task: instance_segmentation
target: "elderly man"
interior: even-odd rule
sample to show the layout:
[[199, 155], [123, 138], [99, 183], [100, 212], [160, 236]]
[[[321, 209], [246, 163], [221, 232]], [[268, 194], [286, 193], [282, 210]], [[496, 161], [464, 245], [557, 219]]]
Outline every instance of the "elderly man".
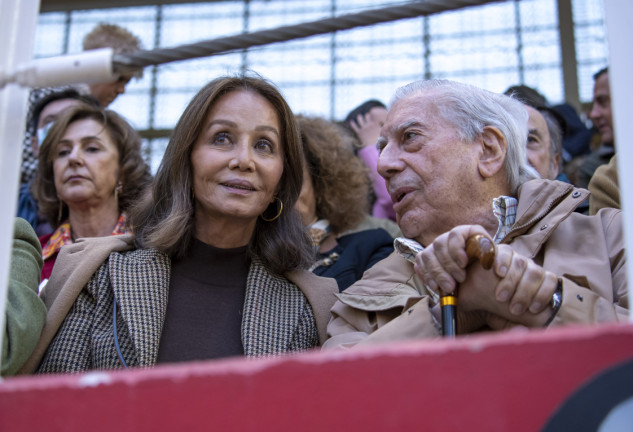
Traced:
[[552, 111], [547, 108], [535, 108], [526, 104], [525, 107], [528, 112], [529, 117], [528, 124], [527, 157], [530, 164], [539, 174], [541, 178], [553, 180], [559, 176], [560, 167], [562, 160], [562, 134], [561, 127]]
[[527, 158], [530, 164], [539, 174], [541, 178], [553, 180], [558, 178], [562, 162], [563, 151], [562, 146], [563, 134], [565, 126], [565, 120], [559, 113], [548, 107], [546, 98], [536, 90], [525, 85], [510, 86], [503, 94], [514, 97], [523, 103], [528, 112]]
[[[340, 294], [332, 310], [327, 347], [341, 347], [402, 339], [434, 337], [442, 333], [439, 294], [458, 292], [457, 320], [458, 334], [517, 326], [536, 327], [628, 319], [625, 264], [620, 211], [612, 210], [590, 217], [572, 211], [586, 198], [586, 192], [566, 183], [540, 179], [526, 161], [527, 112], [521, 103], [509, 97], [451, 81], [418, 81], [397, 90], [379, 139], [378, 171], [385, 178], [400, 228], [406, 238], [396, 240], [397, 251], [367, 271], [362, 279]], [[496, 251], [491, 270], [485, 270], [479, 262], [469, 263], [465, 247], [467, 239], [478, 234], [495, 240]]]

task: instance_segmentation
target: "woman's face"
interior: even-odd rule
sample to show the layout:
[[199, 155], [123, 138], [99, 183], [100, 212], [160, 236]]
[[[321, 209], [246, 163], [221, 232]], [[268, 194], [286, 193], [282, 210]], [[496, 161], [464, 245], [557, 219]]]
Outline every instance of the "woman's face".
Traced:
[[301, 216], [303, 225], [308, 226], [314, 222], [316, 218], [316, 200], [313, 185], [308, 168], [304, 164], [302, 188], [298, 199], [295, 205], [295, 208]]
[[76, 204], [98, 205], [108, 200], [115, 203], [114, 192], [119, 176], [119, 153], [116, 145], [105, 130], [102, 124], [92, 119], [83, 119], [72, 122], [68, 127], [57, 145], [53, 154], [54, 181], [58, 196], [71, 208]]
[[211, 226], [216, 222], [239, 222], [245, 229], [254, 228], [257, 219], [274, 199], [283, 171], [284, 154], [282, 145], [280, 120], [273, 106], [262, 96], [254, 92], [243, 90], [236, 90], [221, 96], [212, 107], [205, 119], [201, 133], [194, 145], [191, 155], [191, 161], [193, 169], [193, 184], [196, 208], [196, 223]]

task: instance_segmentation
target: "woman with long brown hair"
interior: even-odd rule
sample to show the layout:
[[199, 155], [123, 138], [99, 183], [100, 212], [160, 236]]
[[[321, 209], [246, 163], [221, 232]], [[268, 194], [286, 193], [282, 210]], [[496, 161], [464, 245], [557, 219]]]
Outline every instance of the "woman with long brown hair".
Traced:
[[[303, 269], [311, 261], [312, 253], [299, 216], [293, 209], [301, 188], [302, 173], [301, 144], [293, 114], [278, 90], [270, 83], [258, 77], [223, 77], [213, 81], [200, 90], [185, 110], [174, 130], [151, 191], [131, 214], [135, 238], [126, 238], [135, 248], [131, 251], [119, 241], [112, 249], [126, 251], [110, 253], [86, 284], [50, 345], [39, 368], [39, 372], [60, 372], [127, 367], [146, 367], [161, 363], [239, 356], [258, 357], [275, 355], [317, 347], [325, 340], [325, 329], [336, 289], [333, 280], [318, 277]], [[110, 239], [96, 239], [81, 250], [87, 257], [82, 262], [96, 261], [93, 252]], [[61, 269], [59, 276], [79, 259], [71, 256]], [[68, 255], [82, 255], [77, 251], [69, 250]]]

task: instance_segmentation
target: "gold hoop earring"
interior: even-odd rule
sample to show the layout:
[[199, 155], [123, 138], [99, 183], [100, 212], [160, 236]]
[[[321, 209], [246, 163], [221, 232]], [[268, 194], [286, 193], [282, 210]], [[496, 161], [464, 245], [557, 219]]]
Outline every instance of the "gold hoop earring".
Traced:
[[263, 219], [261, 220], [263, 220], [267, 222], [271, 222], [277, 219], [281, 214], [283, 210], [283, 202], [277, 197], [275, 197], [275, 201], [276, 199], [279, 203], [279, 209], [277, 215], [272, 218], [265, 218], [263, 214], [259, 216]]

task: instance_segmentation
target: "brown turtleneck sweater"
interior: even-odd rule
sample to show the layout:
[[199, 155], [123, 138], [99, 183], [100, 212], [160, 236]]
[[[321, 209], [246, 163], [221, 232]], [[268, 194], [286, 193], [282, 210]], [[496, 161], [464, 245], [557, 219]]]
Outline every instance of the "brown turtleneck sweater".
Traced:
[[172, 260], [170, 286], [166, 316], [163, 326], [158, 355], [157, 363], [163, 363], [210, 359], [243, 355], [243, 345], [241, 339], [241, 326], [247, 279], [250, 264], [246, 246], [232, 249], [219, 249], [194, 239], [187, 257], [179, 260]]

